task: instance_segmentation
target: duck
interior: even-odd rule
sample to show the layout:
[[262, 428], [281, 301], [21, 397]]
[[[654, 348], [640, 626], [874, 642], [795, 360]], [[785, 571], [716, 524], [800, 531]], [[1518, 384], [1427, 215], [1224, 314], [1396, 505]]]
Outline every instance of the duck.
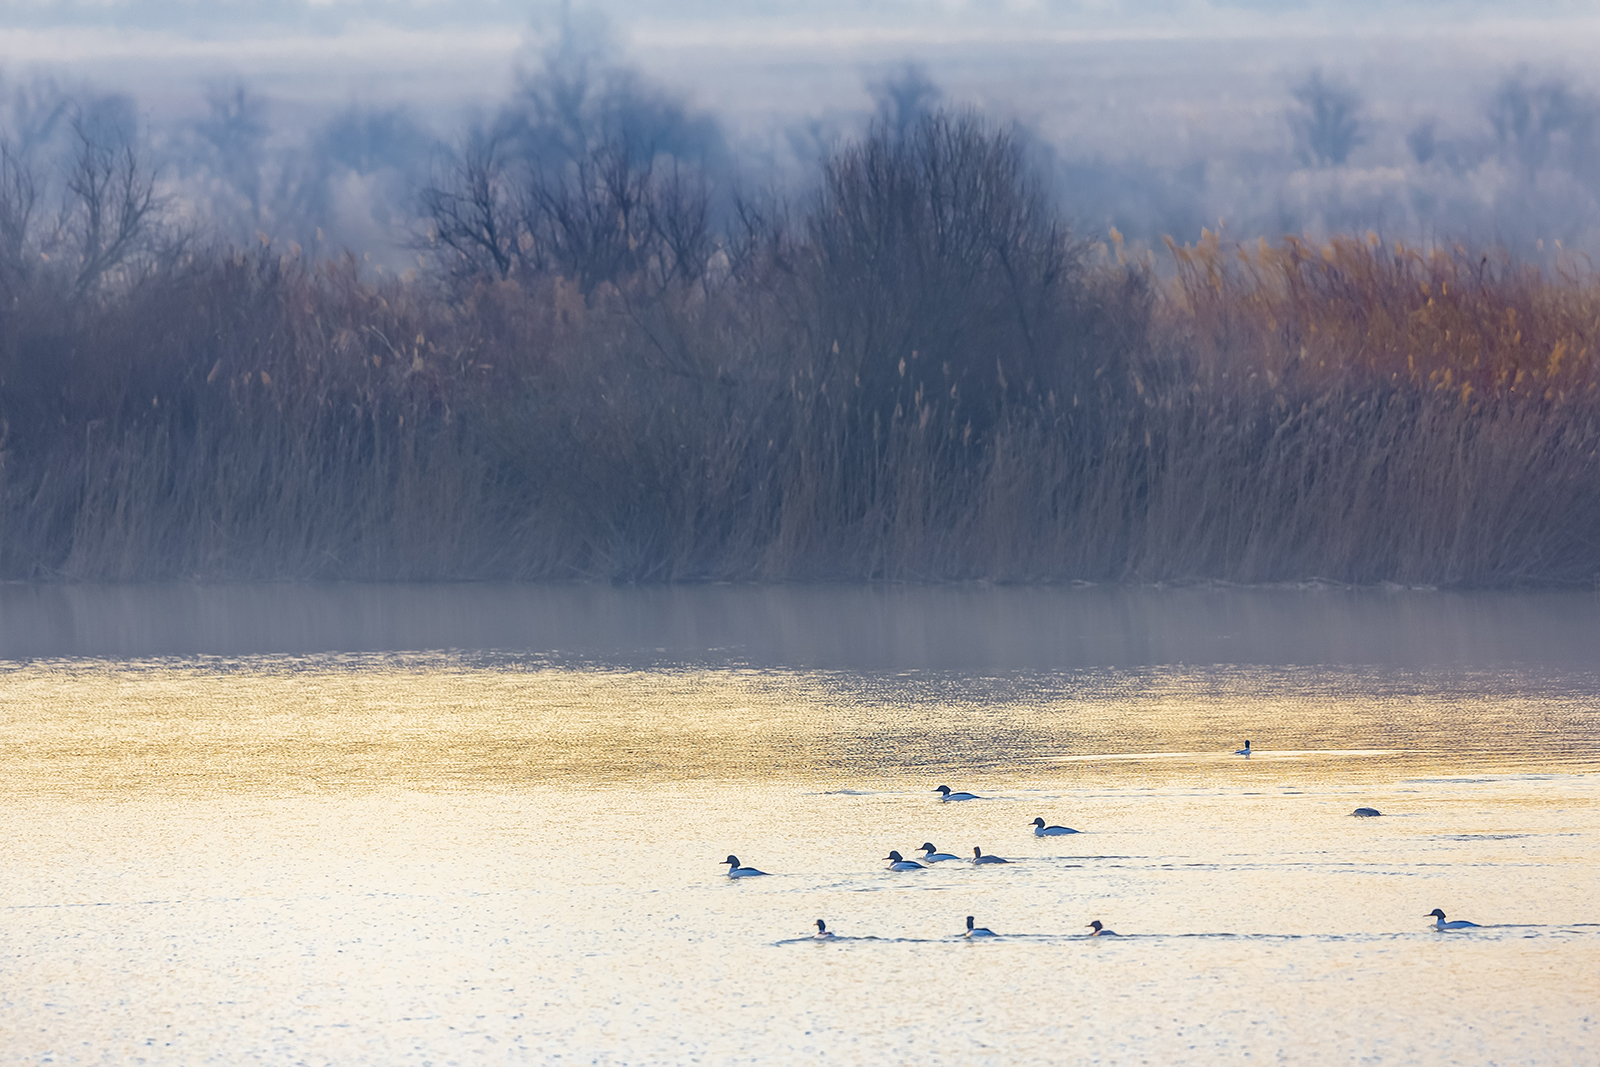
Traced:
[[1104, 928], [1102, 922], [1098, 920], [1094, 920], [1087, 926], [1093, 931], [1087, 936], [1091, 937], [1102, 936], [1119, 936], [1115, 931]]
[[975, 865], [990, 864], [1002, 864], [1010, 862], [1000, 857], [991, 855], [987, 856], [983, 855], [980, 848], [975, 846], [973, 851], [975, 856], [971, 862]]
[[976, 938], [999, 937], [993, 931], [985, 927], [974, 927], [975, 917], [970, 915], [966, 917], [966, 932], [964, 936], [968, 938]]
[[1477, 928], [1479, 924], [1463, 920], [1446, 921], [1446, 915], [1441, 909], [1435, 908], [1427, 916], [1435, 919], [1435, 929], [1442, 930]]
[[1361, 817], [1365, 818], [1378, 817], [1382, 814], [1379, 810], [1371, 807], [1357, 807], [1351, 814], [1355, 817]]
[[927, 868], [922, 864], [911, 860], [907, 860], [897, 851], [891, 851], [885, 859], [889, 861], [889, 869], [893, 871], [925, 870]]
[[819, 919], [814, 922], [818, 932], [811, 936], [817, 940], [823, 940], [834, 939], [836, 935], [832, 932], [827, 930], [823, 919]]
[[1251, 743], [1249, 739], [1244, 740], [1244, 746], [1241, 750], [1236, 750], [1234, 754], [1237, 755], [1248, 757], [1252, 754], [1251, 749]]
[[946, 785], [941, 785], [934, 791], [941, 794], [941, 802], [958, 801], [963, 801], [983, 799], [977, 795], [969, 792], [954, 792]]
[[925, 842], [920, 848], [925, 854], [922, 858], [923, 863], [933, 863], [958, 860], [958, 856], [949, 853], [939, 852], [931, 842]]
[[1035, 837], [1052, 836], [1057, 836], [1080, 833], [1077, 830], [1057, 825], [1046, 826], [1042, 818], [1035, 818], [1032, 823]]
[[768, 873], [752, 867], [743, 866], [736, 855], [729, 855], [722, 863], [729, 865], [730, 869], [728, 873], [728, 878], [739, 878], [757, 876], [764, 876]]

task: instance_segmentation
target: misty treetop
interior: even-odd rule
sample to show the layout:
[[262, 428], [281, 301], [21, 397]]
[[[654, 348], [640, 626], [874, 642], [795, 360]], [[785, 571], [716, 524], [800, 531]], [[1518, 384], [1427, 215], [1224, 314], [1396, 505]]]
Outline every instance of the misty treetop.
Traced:
[[[599, 12], [563, 4], [543, 35], [519, 52], [509, 91], [499, 100], [435, 108], [432, 101], [322, 104], [276, 99], [244, 81], [223, 79], [198, 88], [193, 108], [151, 113], [132, 94], [1, 71], [0, 139], [39, 181], [58, 183], [73, 154], [73, 122], [89, 125], [102, 145], [133, 141], [176, 217], [196, 231], [244, 244], [262, 237], [332, 256], [347, 248], [377, 266], [400, 272], [417, 267], [415, 245], [440, 203], [424, 194], [448, 188], [463, 161], [493, 170], [575, 164], [605, 145], [693, 174], [710, 192], [708, 207], [721, 227], [736, 189], [770, 188], [784, 198], [808, 195], [823, 160], [874, 122], [901, 136], [936, 106], [959, 106], [938, 80], [951, 72], [910, 61], [855, 70], [860, 102], [744, 129], [639, 71]], [[1145, 133], [1140, 144], [1090, 144], [1065, 103], [1042, 115], [1032, 100], [985, 97], [990, 116], [1033, 115], [1010, 126], [1026, 147], [1045, 193], [1085, 232], [1119, 231], [1136, 245], [1160, 248], [1165, 235], [1191, 241], [1221, 218], [1235, 235], [1360, 232], [1370, 227], [1418, 244], [1449, 238], [1501, 246], [1534, 261], [1555, 245], [1593, 255], [1600, 247], [1600, 99], [1581, 79], [1546, 67], [1473, 67], [1446, 93], [1423, 94], [1390, 72], [1336, 62], [1337, 49], [1310, 70], [1284, 62], [1242, 101], [1206, 100], [1148, 102], [1152, 113], [1186, 115], [1199, 106], [1202, 121]], [[1230, 107], [1231, 125], [1218, 125], [1207, 112]]]

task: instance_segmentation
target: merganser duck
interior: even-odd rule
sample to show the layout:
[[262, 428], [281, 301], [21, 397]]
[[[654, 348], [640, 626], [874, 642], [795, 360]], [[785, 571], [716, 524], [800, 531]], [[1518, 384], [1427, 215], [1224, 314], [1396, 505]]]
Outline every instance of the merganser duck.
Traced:
[[960, 859], [956, 855], [940, 852], [936, 848], [931, 842], [925, 842], [920, 848], [925, 854], [922, 858], [923, 863], [934, 863]]
[[1436, 919], [1435, 928], [1441, 930], [1476, 928], [1480, 925], [1464, 920], [1446, 921], [1446, 915], [1441, 909], [1435, 908], [1428, 916]]
[[1077, 830], [1057, 825], [1046, 826], [1042, 818], [1036, 818], [1033, 822], [1035, 837], [1067, 835], [1079, 833]]
[[814, 939], [821, 940], [833, 939], [836, 935], [826, 929], [824, 920], [818, 919], [815, 923], [817, 929], [817, 933], [812, 935]]
[[958, 801], [963, 801], [981, 799], [978, 795], [968, 792], [952, 792], [950, 788], [946, 785], [940, 785], [935, 791], [941, 794], [941, 802]]
[[1251, 742], [1247, 738], [1244, 742], [1244, 747], [1233, 754], [1238, 755], [1249, 757], [1251, 754]]
[[1357, 807], [1351, 814], [1355, 817], [1380, 817], [1382, 813], [1377, 809], [1369, 807]]
[[730, 854], [722, 863], [730, 865], [730, 869], [728, 873], [728, 878], [739, 878], [757, 876], [764, 876], [768, 874], [753, 867], [742, 866], [738, 858]]
[[1087, 936], [1093, 937], [1098, 936], [1118, 936], [1115, 931], [1104, 928], [1100, 920], [1096, 920], [1087, 925], [1093, 932]]
[[889, 870], [897, 871], [922, 870], [926, 869], [924, 865], [915, 861], [907, 860], [897, 851], [891, 851], [885, 859], [890, 861]]
[[981, 848], [974, 846], [974, 857], [971, 862], [975, 865], [988, 864], [1002, 864], [1010, 862], [998, 856], [986, 856], [981, 853]]
[[974, 916], [970, 915], [966, 917], [966, 932], [964, 936], [970, 938], [999, 937], [993, 931], [987, 928], [979, 927], [974, 927]]

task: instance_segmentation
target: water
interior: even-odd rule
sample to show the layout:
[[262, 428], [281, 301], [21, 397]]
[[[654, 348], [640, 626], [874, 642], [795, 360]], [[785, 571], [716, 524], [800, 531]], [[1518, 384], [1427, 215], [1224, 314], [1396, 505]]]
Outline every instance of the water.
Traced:
[[[1600, 610], [1593, 595], [1311, 591], [895, 590], [178, 587], [131, 590], [0, 586], [0, 792], [8, 817], [0, 879], [0, 1063], [919, 1063], [1154, 1062], [1576, 1063], [1591, 1059], [1600, 1029], [1600, 922], [1593, 871], [1600, 856], [1600, 678], [1593, 665]], [[1011, 863], [889, 873], [881, 858], [927, 841], [966, 856], [975, 844]], [[772, 875], [730, 882], [717, 862], [731, 852]], [[1435, 906], [1483, 927], [1440, 934], [1425, 916]], [[968, 913], [1004, 936], [982, 943], [958, 937]], [[1034, 816], [1085, 832], [1035, 839]], [[990, 799], [940, 805], [941, 782]], [[1082, 937], [1093, 918], [1120, 932], [1115, 940]], [[817, 917], [840, 938], [811, 940]], [[1248, 735], [1259, 754], [1230, 755]]]

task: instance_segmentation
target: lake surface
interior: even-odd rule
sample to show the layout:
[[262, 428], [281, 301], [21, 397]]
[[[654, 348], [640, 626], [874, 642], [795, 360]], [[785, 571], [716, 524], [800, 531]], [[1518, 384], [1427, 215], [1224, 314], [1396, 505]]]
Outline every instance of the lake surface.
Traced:
[[[1537, 1064], [1585, 1062], [1600, 1044], [1600, 598], [1588, 593], [1491, 594], [1335, 590], [428, 586], [0, 587], [0, 794], [7, 816], [0, 870], [0, 1063], [1120, 1063], [1303, 1062]], [[963, 856], [978, 846], [1011, 862], [888, 872], [882, 858], [926, 841]], [[771, 875], [730, 881], [718, 862], [731, 852]], [[1438, 933], [1425, 916], [1435, 906], [1480, 928]], [[1084, 832], [1036, 839], [1035, 816]], [[941, 782], [987, 799], [941, 805]], [[960, 938], [969, 913], [1001, 938]], [[1094, 918], [1122, 936], [1084, 938]], [[840, 936], [811, 940], [818, 917]]]

